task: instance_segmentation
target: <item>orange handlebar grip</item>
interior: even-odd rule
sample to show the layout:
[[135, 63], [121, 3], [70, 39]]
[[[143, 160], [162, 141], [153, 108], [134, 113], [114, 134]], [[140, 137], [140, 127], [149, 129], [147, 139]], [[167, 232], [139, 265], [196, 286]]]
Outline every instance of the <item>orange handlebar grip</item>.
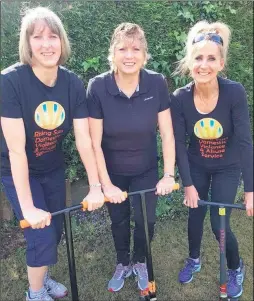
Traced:
[[[82, 207], [82, 211], [86, 211], [88, 208], [88, 201], [84, 200], [81, 202]], [[105, 202], [109, 202], [109, 199], [105, 198], [104, 201]]]
[[110, 202], [110, 201], [106, 196], [104, 199], [104, 202]]
[[88, 202], [85, 200], [84, 199], [81, 203], [82, 207], [83, 208], [80, 210], [85, 211], [88, 209]]
[[179, 190], [180, 188], [180, 187], [179, 183], [175, 183], [173, 187], [173, 190]]
[[[31, 226], [28, 221], [24, 219], [25, 220], [21, 220], [20, 223], [20, 227], [23, 229], [31, 227]], [[50, 213], [50, 215], [50, 220], [52, 217]]]
[[[85, 200], [81, 202], [82, 206], [82, 211], [86, 211], [88, 208], [88, 202]], [[128, 196], [127, 192], [126, 191], [123, 192], [125, 197], [126, 199]], [[109, 199], [105, 197], [104, 202], [110, 202], [110, 200]]]
[[20, 227], [23, 229], [27, 228], [31, 226], [26, 220], [21, 220], [20, 223]]
[[[123, 191], [123, 194], [126, 199], [128, 197], [128, 193], [125, 191]], [[109, 199], [105, 197], [104, 202], [110, 202], [110, 200]]]

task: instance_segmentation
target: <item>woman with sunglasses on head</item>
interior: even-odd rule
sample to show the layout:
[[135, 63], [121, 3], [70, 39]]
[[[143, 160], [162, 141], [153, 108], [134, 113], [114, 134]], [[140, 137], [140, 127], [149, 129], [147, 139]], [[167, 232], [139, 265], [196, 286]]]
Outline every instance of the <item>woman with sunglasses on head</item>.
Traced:
[[[123, 191], [134, 191], [157, 187], [157, 194], [164, 195], [171, 192], [174, 184], [175, 146], [169, 106], [169, 95], [166, 81], [162, 75], [143, 68], [148, 60], [147, 44], [143, 30], [137, 24], [129, 23], [122, 23], [114, 30], [109, 50], [109, 59], [112, 70], [90, 80], [87, 88], [90, 128], [93, 144], [95, 151], [100, 178], [105, 196], [109, 198], [112, 203], [107, 203], [108, 210], [112, 224], [112, 230], [117, 256], [117, 264], [115, 272], [108, 285], [108, 291], [118, 291], [124, 286], [124, 279], [132, 274], [132, 270], [137, 275], [139, 288], [143, 290], [147, 288], [148, 284], [147, 270], [145, 260], [145, 244], [144, 229], [141, 210], [140, 196], [134, 195], [132, 204], [134, 211], [135, 228], [134, 233], [134, 253], [132, 259], [133, 267], [131, 266], [130, 249], [130, 201], [124, 197]], [[154, 193], [146, 193], [146, 200], [150, 240], [153, 238], [157, 197]], [[164, 166], [164, 176], [159, 182], [158, 175], [157, 148], [156, 138], [157, 126], [158, 125], [162, 139]]]
[[[198, 199], [207, 200], [209, 188], [211, 188], [211, 198], [213, 202], [233, 203], [235, 199], [242, 169], [244, 183], [246, 208], [248, 216], [253, 216], [253, 152], [246, 92], [241, 84], [218, 76], [219, 72], [223, 70], [226, 62], [230, 34], [230, 30], [226, 24], [217, 22], [210, 24], [205, 21], [200, 21], [189, 32], [186, 44], [186, 54], [180, 63], [177, 71], [183, 74], [188, 74], [194, 79], [191, 83], [175, 91], [172, 96], [172, 115], [176, 144], [176, 157], [185, 192], [184, 204], [189, 207], [188, 229], [189, 251], [189, 256], [184, 267], [179, 274], [179, 282], [188, 283], [192, 281], [194, 273], [200, 271], [201, 267], [200, 251], [203, 229], [203, 224], [207, 208], [202, 206], [198, 207]], [[227, 208], [226, 221], [226, 255], [228, 267], [228, 296], [233, 297], [239, 297], [243, 292], [244, 267], [243, 262], [239, 255], [237, 240], [230, 228], [230, 218], [231, 210]], [[210, 207], [211, 226], [215, 237], [219, 242], [220, 230], [218, 207]], [[186, 133], [189, 137], [190, 141], [187, 151], [186, 144]]]
[[86, 198], [89, 210], [93, 210], [102, 206], [104, 198], [98, 176], [95, 158], [89, 133], [88, 114], [85, 91], [82, 81], [74, 74], [60, 65], [66, 62], [70, 53], [69, 42], [61, 21], [52, 11], [46, 8], [38, 7], [28, 11], [22, 20], [19, 45], [20, 63], [10, 66], [1, 73], [2, 100], [1, 121], [3, 134], [1, 156], [1, 179], [7, 196], [19, 220], [26, 219], [32, 227], [24, 230], [24, 234], [27, 241], [26, 256], [28, 279], [30, 286], [26, 297], [26, 301], [51, 301], [56, 298], [61, 298], [67, 295], [67, 288], [51, 278], [48, 272], [48, 266], [57, 263], [57, 247], [61, 239], [63, 224], [63, 216], [61, 215], [51, 218], [49, 213], [63, 209], [65, 205], [65, 178], [63, 153], [61, 149], [62, 141], [73, 125], [76, 145], [87, 172], [90, 190]]

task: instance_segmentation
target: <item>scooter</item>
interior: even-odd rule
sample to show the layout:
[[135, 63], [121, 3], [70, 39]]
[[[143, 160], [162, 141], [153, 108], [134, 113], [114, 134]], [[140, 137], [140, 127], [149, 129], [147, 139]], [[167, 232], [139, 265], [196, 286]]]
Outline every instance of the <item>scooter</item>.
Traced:
[[[226, 224], [226, 208], [232, 208], [236, 209], [245, 210], [246, 209], [245, 205], [241, 204], [227, 204], [212, 202], [205, 201], [203, 200], [199, 200], [198, 203], [199, 206], [205, 206], [205, 205], [218, 207], [220, 218], [220, 238], [219, 242], [220, 256], [220, 293], [219, 300], [222, 301], [239, 301], [239, 298], [232, 298], [228, 297], [227, 290], [227, 281], [226, 260], [226, 228], [225, 230]], [[244, 269], [243, 274], [245, 274], [245, 270]]]
[[[128, 193], [128, 196], [138, 195], [139, 194], [141, 198], [141, 202], [142, 210], [144, 225], [145, 234], [146, 246], [146, 260], [148, 276], [148, 286], [145, 290], [141, 290], [140, 293], [140, 298], [139, 296], [140, 301], [157, 301], [156, 292], [156, 286], [154, 276], [153, 268], [152, 255], [150, 241], [149, 237], [148, 224], [146, 205], [145, 194], [151, 192], [155, 192], [157, 188], [151, 188], [153, 189], [149, 189]], [[177, 182], [172, 189], [174, 190], [178, 190], [180, 186]]]
[[[72, 301], [79, 301], [78, 289], [77, 282], [75, 260], [72, 231], [71, 222], [71, 212], [78, 210], [86, 211], [88, 207], [88, 203], [85, 199], [79, 205], [68, 207], [62, 210], [52, 213], [51, 212], [51, 217], [59, 215], [64, 213], [64, 223], [66, 239], [67, 254], [68, 260], [69, 272], [71, 289]], [[148, 275], [148, 279], [149, 283], [148, 288], [140, 292], [140, 301], [157, 301], [156, 292], [156, 287], [154, 278], [152, 258], [151, 248], [149, 236], [148, 226], [146, 205], [145, 194], [147, 193], [156, 191], [156, 187], [151, 189], [149, 189], [128, 193], [124, 192], [126, 199], [127, 196], [140, 195], [141, 199], [142, 210], [144, 225], [146, 244], [146, 259]], [[26, 220], [20, 220], [20, 226], [22, 229], [27, 228], [31, 226]], [[179, 184], [175, 184], [172, 190], [179, 190]], [[110, 200], [106, 199], [103, 201], [107, 202]]]

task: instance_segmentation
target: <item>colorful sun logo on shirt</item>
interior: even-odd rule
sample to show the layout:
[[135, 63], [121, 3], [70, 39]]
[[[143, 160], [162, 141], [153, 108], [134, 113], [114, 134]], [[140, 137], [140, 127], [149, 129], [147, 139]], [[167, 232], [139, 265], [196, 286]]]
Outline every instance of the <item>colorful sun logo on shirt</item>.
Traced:
[[53, 101], [45, 101], [38, 106], [35, 111], [35, 115], [34, 116], [36, 124], [40, 127], [47, 130], [53, 130], [60, 126], [64, 121], [65, 119], [65, 111], [63, 107], [58, 103]]
[[212, 118], [204, 118], [198, 121], [197, 121], [194, 127], [194, 132], [197, 137], [201, 139], [216, 139], [221, 137], [223, 133], [223, 129], [221, 124], [216, 120]]

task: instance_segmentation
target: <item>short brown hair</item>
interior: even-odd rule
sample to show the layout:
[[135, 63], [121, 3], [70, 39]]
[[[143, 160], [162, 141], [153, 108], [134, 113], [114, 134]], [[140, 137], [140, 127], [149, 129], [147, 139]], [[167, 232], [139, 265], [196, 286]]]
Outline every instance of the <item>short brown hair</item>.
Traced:
[[144, 49], [145, 57], [145, 65], [150, 56], [148, 53], [148, 48], [146, 39], [144, 31], [140, 26], [134, 23], [130, 23], [124, 22], [126, 23], [122, 23], [116, 27], [113, 33], [110, 44], [109, 51], [108, 61], [109, 61], [111, 68], [111, 70], [115, 70], [115, 67], [113, 61], [115, 47], [122, 39], [127, 38], [137, 38], [141, 43]]
[[19, 50], [20, 62], [31, 65], [32, 63], [32, 54], [30, 45], [29, 38], [33, 33], [36, 22], [40, 21], [44, 21], [48, 26], [53, 33], [58, 35], [61, 41], [61, 55], [58, 64], [64, 64], [68, 59], [70, 55], [71, 50], [69, 41], [66, 32], [60, 19], [54, 12], [47, 8], [43, 7], [35, 7], [37, 8], [30, 9], [26, 11], [25, 15], [22, 20], [20, 33], [19, 46]]

